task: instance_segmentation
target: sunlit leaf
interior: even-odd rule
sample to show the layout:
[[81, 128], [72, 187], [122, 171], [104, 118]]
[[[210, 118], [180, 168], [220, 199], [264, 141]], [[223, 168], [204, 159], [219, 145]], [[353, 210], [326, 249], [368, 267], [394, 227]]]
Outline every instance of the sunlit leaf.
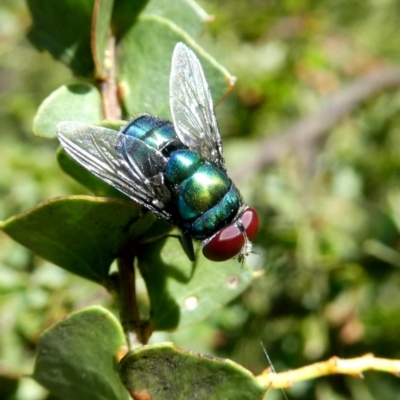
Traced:
[[92, 85], [80, 83], [62, 86], [45, 99], [39, 108], [34, 119], [33, 126], [33, 131], [36, 136], [47, 138], [55, 138], [57, 135], [56, 126], [59, 122], [71, 120], [79, 122], [95, 123], [103, 119], [101, 100], [99, 91]]
[[141, 207], [132, 202], [108, 198], [97, 198], [85, 196], [70, 196], [62, 198], [58, 198], [47, 201], [19, 215], [13, 217], [0, 224], [1, 229], [18, 242], [44, 258], [69, 271], [86, 278], [103, 284], [107, 278], [110, 265], [116, 256], [121, 246], [131, 239], [145, 232], [152, 224], [156, 218], [153, 214], [148, 213], [141, 219]]
[[206, 400], [218, 400], [222, 399], [237, 400], [259, 400], [263, 399], [266, 389], [261, 386], [250, 372], [232, 361], [182, 350], [170, 343], [162, 343], [150, 346], [144, 346], [128, 354], [121, 360], [120, 367], [121, 378], [132, 397], [136, 399], [169, 400], [191, 399]]
[[37, 353], [33, 378], [60, 398], [71, 399], [114, 400], [128, 400], [129, 396], [118, 375], [118, 359], [125, 343], [124, 336], [120, 325], [116, 318], [108, 311], [102, 307], [95, 306], [70, 314], [67, 318], [45, 331], [39, 339], [36, 345]]
[[204, 69], [215, 102], [221, 99], [229, 87], [228, 83], [230, 76], [227, 71], [203, 51], [190, 37], [187, 33], [170, 21], [164, 18], [146, 15], [141, 17], [130, 31], [126, 34], [121, 42], [120, 60], [119, 81], [123, 103], [129, 116], [136, 116], [143, 113], [150, 113], [170, 118], [169, 107], [169, 81], [172, 53], [177, 42], [181, 41], [192, 47], [199, 57]]

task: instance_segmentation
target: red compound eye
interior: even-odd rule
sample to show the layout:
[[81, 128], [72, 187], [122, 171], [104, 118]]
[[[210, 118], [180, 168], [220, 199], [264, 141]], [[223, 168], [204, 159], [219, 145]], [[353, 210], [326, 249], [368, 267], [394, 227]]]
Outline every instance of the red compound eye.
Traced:
[[[204, 245], [202, 250], [205, 257], [213, 261], [224, 261], [232, 258], [239, 254], [245, 243], [245, 238], [235, 223], [221, 230], [208, 242]], [[259, 226], [259, 218], [257, 212], [251, 207], [247, 207], [239, 218], [244, 226], [248, 239], [252, 240], [256, 234]]]
[[243, 213], [242, 214], [240, 218], [245, 229], [247, 236], [249, 240], [253, 240], [258, 230], [259, 226], [259, 218], [257, 213], [255, 209], [251, 207], [247, 207]]

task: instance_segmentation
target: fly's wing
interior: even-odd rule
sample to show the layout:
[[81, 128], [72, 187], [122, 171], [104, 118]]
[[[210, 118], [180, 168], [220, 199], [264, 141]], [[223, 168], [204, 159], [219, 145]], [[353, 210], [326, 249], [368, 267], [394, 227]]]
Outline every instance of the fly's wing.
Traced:
[[128, 196], [136, 202], [144, 206], [165, 220], [171, 221], [171, 215], [165, 207], [169, 204], [171, 193], [164, 184], [162, 171], [164, 171], [167, 162], [165, 158], [160, 152], [137, 139], [109, 129], [97, 127], [75, 122], [63, 122], [57, 125], [57, 133], [61, 144], [67, 153], [75, 160], [96, 176]]
[[199, 153], [202, 158], [216, 165], [226, 172], [225, 163], [222, 150], [222, 144], [213, 107], [212, 97], [200, 63], [196, 56], [187, 46], [182, 43], [178, 43], [175, 47], [173, 54], [170, 81], [170, 105], [172, 117], [177, 134], [182, 143]]

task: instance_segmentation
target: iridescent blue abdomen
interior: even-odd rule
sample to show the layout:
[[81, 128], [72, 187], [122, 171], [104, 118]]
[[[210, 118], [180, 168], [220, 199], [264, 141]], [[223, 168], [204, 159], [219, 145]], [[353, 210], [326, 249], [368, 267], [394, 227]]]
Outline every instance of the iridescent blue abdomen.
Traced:
[[135, 120], [129, 124], [123, 133], [137, 138], [143, 141], [148, 145], [159, 150], [168, 159], [165, 171], [163, 171], [165, 183], [172, 195], [171, 202], [168, 206], [175, 219], [174, 223], [186, 233], [195, 239], [202, 240], [208, 238], [231, 222], [237, 214], [241, 204], [241, 197], [238, 191], [224, 171], [213, 164], [202, 159], [199, 154], [189, 149], [181, 143], [176, 134], [172, 123], [161, 118], [145, 115]]

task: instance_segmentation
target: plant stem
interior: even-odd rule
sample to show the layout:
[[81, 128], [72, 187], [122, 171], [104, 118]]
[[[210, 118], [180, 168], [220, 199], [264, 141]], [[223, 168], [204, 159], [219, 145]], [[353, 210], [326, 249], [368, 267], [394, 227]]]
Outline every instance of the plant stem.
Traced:
[[141, 344], [146, 344], [151, 333], [149, 327], [149, 323], [146, 321], [141, 321], [137, 302], [136, 293], [134, 261], [134, 253], [131, 251], [124, 251], [117, 260], [119, 275], [119, 292], [120, 318], [124, 329], [129, 350], [133, 349]]
[[121, 108], [118, 96], [118, 89], [116, 75], [116, 59], [115, 55], [116, 39], [110, 28], [107, 40], [107, 44], [105, 49], [98, 45], [103, 43], [102, 32], [99, 28], [101, 24], [101, 0], [95, 0], [94, 2], [91, 32], [91, 48], [94, 65], [94, 76], [97, 81], [101, 95], [103, 112], [105, 119], [112, 120], [120, 120], [122, 115]]
[[107, 71], [105, 79], [99, 79], [99, 86], [101, 94], [103, 109], [104, 114], [106, 119], [115, 120], [121, 119], [122, 115], [121, 109], [118, 98], [118, 94], [116, 76], [115, 44], [115, 36], [110, 36], [107, 48], [106, 55], [106, 60], [105, 64], [107, 69]]

